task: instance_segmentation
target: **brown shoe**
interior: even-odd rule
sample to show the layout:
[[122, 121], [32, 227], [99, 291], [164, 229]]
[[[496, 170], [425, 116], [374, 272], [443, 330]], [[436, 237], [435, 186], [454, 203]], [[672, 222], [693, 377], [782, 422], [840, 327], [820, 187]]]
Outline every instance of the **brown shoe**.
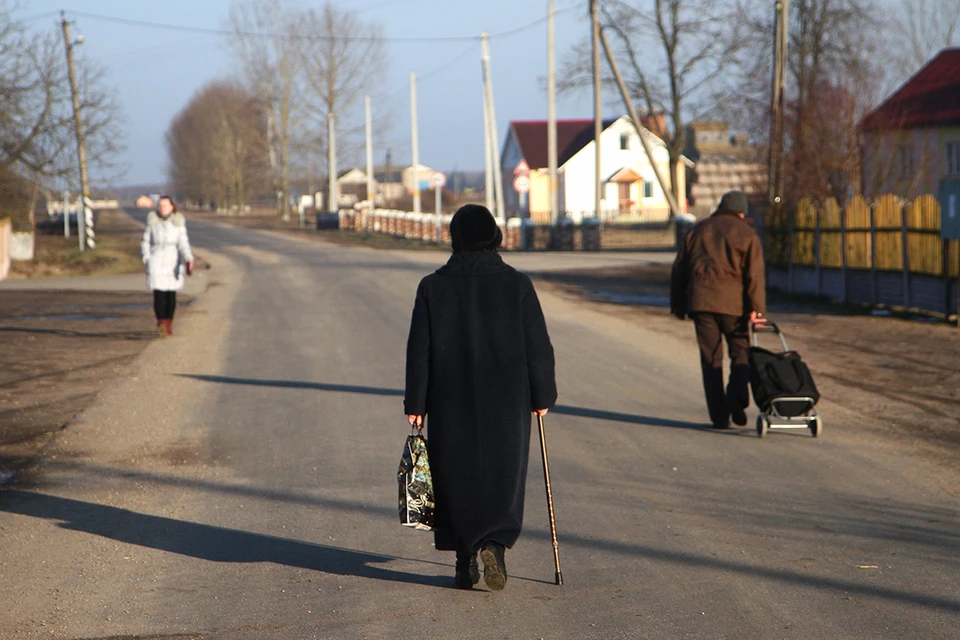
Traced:
[[499, 543], [494, 541], [488, 541], [481, 546], [480, 558], [484, 565], [484, 580], [486, 584], [491, 590], [498, 591], [504, 589], [507, 579], [507, 573], [504, 558], [505, 547]]
[[157, 320], [157, 334], [159, 338], [164, 338], [167, 334], [165, 326], [165, 320]]

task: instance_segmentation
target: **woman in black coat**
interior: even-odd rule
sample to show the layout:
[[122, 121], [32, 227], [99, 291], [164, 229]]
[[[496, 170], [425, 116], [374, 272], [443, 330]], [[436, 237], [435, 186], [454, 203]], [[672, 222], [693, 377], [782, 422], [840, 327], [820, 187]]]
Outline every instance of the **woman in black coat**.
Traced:
[[543, 314], [530, 278], [505, 264], [497, 251], [503, 236], [491, 213], [480, 205], [465, 205], [451, 220], [452, 256], [445, 266], [422, 280], [418, 288], [407, 348], [405, 410], [411, 425], [422, 430], [425, 416], [429, 418], [428, 448], [436, 497], [435, 548], [457, 551], [456, 586], [468, 590], [479, 581], [477, 551], [484, 564], [484, 579], [490, 589], [501, 590], [507, 581], [503, 550], [513, 546], [521, 532], [532, 414], [544, 415], [556, 402], [554, 355]]

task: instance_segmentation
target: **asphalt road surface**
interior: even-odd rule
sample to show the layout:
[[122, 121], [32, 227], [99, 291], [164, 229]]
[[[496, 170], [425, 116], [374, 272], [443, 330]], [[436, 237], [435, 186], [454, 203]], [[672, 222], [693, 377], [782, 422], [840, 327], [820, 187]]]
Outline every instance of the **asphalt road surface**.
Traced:
[[[826, 398], [820, 406], [827, 422], [823, 438], [779, 432], [760, 441], [751, 429], [718, 432], [707, 429], [695, 346], [568, 299], [541, 295], [557, 354], [561, 405], [546, 418], [565, 585], [556, 587], [541, 471], [534, 442], [524, 535], [506, 558], [510, 579], [503, 592], [453, 590], [453, 555], [432, 550], [432, 535], [400, 528], [396, 508], [396, 468], [407, 429], [401, 405], [405, 339], [416, 285], [444, 256], [335, 247], [259, 232], [191, 222], [191, 240], [213, 265], [210, 287], [177, 324], [177, 336], [152, 344], [122, 382], [103, 391], [97, 403], [55, 441], [38, 470], [0, 494], [0, 638], [453, 638], [848, 639], [960, 637], [960, 473], [898, 443], [878, 438], [845, 398]], [[508, 255], [507, 260], [534, 271], [588, 262], [590, 266], [641, 259], [622, 255], [577, 258]]]

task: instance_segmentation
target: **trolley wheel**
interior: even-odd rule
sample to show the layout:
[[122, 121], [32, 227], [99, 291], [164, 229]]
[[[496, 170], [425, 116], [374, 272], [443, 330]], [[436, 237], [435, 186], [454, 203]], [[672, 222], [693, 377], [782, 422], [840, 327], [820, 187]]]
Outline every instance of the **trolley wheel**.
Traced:
[[758, 437], [763, 438], [767, 434], [769, 427], [769, 421], [766, 415], [761, 414], [757, 416], [756, 424], [756, 428]]
[[815, 439], [822, 435], [823, 427], [823, 421], [821, 416], [817, 413], [809, 422], [812, 435]]

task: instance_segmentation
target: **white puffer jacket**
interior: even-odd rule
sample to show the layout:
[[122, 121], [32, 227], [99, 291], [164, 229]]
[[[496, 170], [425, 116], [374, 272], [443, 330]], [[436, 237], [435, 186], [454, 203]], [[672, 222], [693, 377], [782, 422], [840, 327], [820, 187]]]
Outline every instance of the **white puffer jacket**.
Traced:
[[175, 212], [164, 220], [155, 212], [151, 212], [148, 217], [146, 226], [142, 237], [141, 250], [143, 261], [146, 267], [147, 288], [151, 290], [172, 291], [180, 290], [183, 286], [186, 269], [186, 264], [194, 261], [189, 242], [184, 215]]

